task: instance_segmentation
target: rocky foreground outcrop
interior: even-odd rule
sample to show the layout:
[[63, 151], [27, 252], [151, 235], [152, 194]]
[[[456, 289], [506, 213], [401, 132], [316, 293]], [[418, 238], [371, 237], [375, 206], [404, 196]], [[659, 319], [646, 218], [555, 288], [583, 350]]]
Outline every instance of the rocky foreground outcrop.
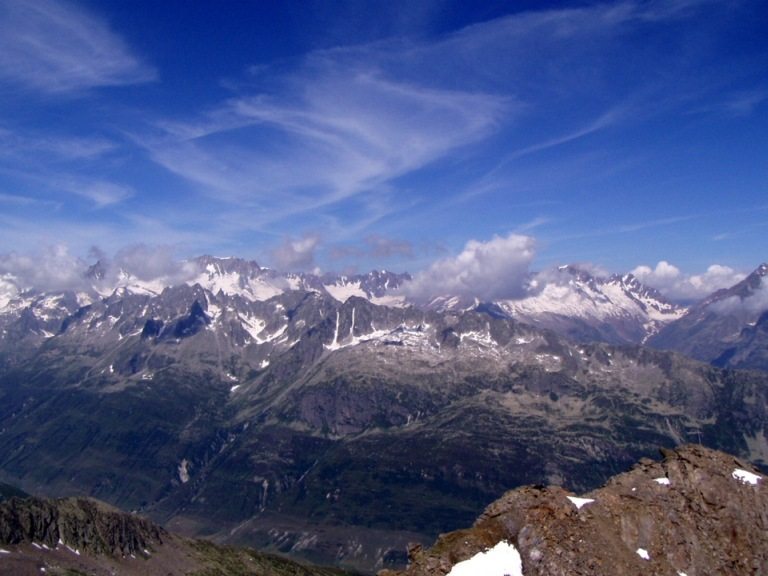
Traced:
[[[670, 575], [681, 576], [767, 574], [768, 564], [768, 480], [747, 463], [726, 454], [695, 445], [689, 445], [673, 450], [662, 450], [663, 460], [659, 463], [644, 458], [630, 471], [614, 477], [603, 487], [578, 497], [559, 487], [523, 487], [510, 491], [488, 507], [471, 528], [441, 535], [431, 549], [411, 548], [409, 566], [404, 572], [382, 571], [379, 576], [440, 576], [451, 573], [484, 576]], [[488, 568], [471, 570], [471, 562], [480, 563], [479, 553], [498, 548], [501, 541], [511, 545], [519, 552], [522, 567], [515, 567], [513, 561], [501, 559], [490, 572]]]
[[141, 517], [127, 514], [94, 499], [82, 498], [69, 498], [57, 500], [50, 500], [35, 498], [14, 498], [0, 505], [0, 543], [7, 544], [36, 543], [50, 547], [62, 545], [87, 553], [116, 555], [147, 554], [149, 549], [161, 544], [166, 533], [163, 529]]
[[291, 560], [246, 549], [219, 546], [207, 541], [181, 538], [139, 516], [128, 514], [97, 500], [88, 498], [67, 498], [54, 500], [30, 497], [13, 497], [0, 503], [0, 576], [28, 576], [43, 574], [58, 576], [71, 576], [85, 574], [92, 576], [150, 576], [154, 575], [171, 576], [193, 575], [202, 576], [353, 576], [343, 570], [298, 564]]

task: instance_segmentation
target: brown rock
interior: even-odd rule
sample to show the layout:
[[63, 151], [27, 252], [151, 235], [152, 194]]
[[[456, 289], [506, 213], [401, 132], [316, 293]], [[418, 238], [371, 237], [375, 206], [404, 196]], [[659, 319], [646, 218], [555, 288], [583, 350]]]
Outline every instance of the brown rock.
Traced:
[[444, 576], [455, 563], [465, 560], [503, 540], [513, 544], [521, 554], [525, 576], [620, 575], [685, 574], [692, 576], [715, 574], [767, 574], [768, 567], [768, 478], [758, 480], [754, 485], [733, 477], [734, 469], [753, 471], [753, 467], [726, 454], [690, 444], [675, 450], [662, 450], [663, 462], [644, 460], [631, 471], [613, 478], [605, 486], [586, 495], [595, 501], [578, 508], [567, 497], [571, 494], [559, 487], [538, 488], [524, 487], [508, 492], [487, 508], [470, 529], [442, 535], [430, 550], [419, 550], [401, 576]]

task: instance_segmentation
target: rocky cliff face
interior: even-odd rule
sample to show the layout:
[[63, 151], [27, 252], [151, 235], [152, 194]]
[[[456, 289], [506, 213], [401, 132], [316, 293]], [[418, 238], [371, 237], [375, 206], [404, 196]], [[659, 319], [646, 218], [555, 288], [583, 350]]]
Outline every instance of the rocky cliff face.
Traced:
[[[409, 569], [401, 572], [383, 571], [380, 576], [437, 576], [461, 574], [546, 576], [664, 574], [694, 576], [717, 574], [764, 574], [768, 564], [768, 486], [765, 479], [746, 463], [732, 456], [695, 445], [689, 445], [675, 450], [664, 450], [661, 463], [643, 459], [631, 471], [614, 477], [603, 487], [578, 497], [559, 487], [522, 487], [509, 492], [488, 507], [471, 528], [442, 535], [431, 549], [411, 548]], [[501, 541], [511, 545], [519, 554], [519, 568], [507, 555], [496, 563], [496, 571], [470, 571], [471, 563], [478, 565], [485, 557], [478, 555], [484, 552], [498, 553]]]
[[251, 550], [222, 547], [206, 541], [195, 541], [177, 537], [142, 517], [122, 512], [95, 499], [75, 498], [52, 500], [29, 497], [25, 498], [14, 497], [0, 504], [0, 575], [21, 576], [44, 574], [67, 576], [82, 574], [97, 576], [162, 574], [168, 576], [192, 575], [227, 576], [234, 574], [245, 576], [353, 576], [342, 570], [304, 565], [282, 558], [257, 553]]
[[96, 500], [81, 498], [70, 498], [53, 501], [35, 498], [13, 498], [0, 504], [0, 543], [6, 544], [35, 543], [44, 544], [51, 548], [61, 545], [87, 553], [116, 555], [147, 554], [149, 549], [162, 543], [165, 531], [143, 518], [125, 514]]

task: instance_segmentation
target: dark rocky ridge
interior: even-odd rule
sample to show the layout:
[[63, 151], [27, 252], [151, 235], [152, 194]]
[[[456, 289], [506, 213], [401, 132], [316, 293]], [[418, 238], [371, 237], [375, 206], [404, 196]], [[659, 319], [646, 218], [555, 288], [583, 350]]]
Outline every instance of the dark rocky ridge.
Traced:
[[[444, 576], [457, 564], [506, 540], [520, 552], [524, 576], [578, 576], [672, 574], [695, 576], [718, 574], [760, 575], [768, 569], [768, 486], [762, 477], [753, 485], [733, 477], [735, 469], [753, 470], [749, 464], [732, 456], [690, 444], [675, 450], [663, 450], [664, 460], [657, 463], [645, 458], [629, 472], [614, 477], [603, 487], [583, 496], [595, 500], [578, 508], [566, 497], [572, 494], [559, 487], [522, 487], [509, 492], [488, 507], [471, 528], [442, 535], [431, 549], [412, 548], [409, 568], [401, 572], [383, 571], [380, 576]], [[647, 551], [649, 559], [641, 558], [641, 550]]]
[[0, 502], [15, 497], [21, 498], [25, 498], [30, 496], [23, 491], [12, 485], [0, 482]]
[[258, 553], [252, 550], [218, 546], [210, 542], [180, 538], [139, 516], [125, 513], [94, 499], [72, 498], [54, 500], [15, 497], [0, 503], [0, 575], [18, 576], [44, 573], [65, 576], [84, 574], [103, 576], [121, 574], [125, 576], [161, 574], [165, 576], [197, 575], [202, 576], [354, 576], [342, 570], [299, 564], [283, 558]]
[[16, 544], [37, 542], [53, 548], [62, 543], [80, 551], [93, 554], [124, 555], [144, 555], [145, 551], [163, 543], [165, 531], [144, 518], [125, 514], [97, 500], [81, 498], [71, 498], [52, 501], [32, 497], [23, 499], [13, 498], [0, 504], [0, 544]]

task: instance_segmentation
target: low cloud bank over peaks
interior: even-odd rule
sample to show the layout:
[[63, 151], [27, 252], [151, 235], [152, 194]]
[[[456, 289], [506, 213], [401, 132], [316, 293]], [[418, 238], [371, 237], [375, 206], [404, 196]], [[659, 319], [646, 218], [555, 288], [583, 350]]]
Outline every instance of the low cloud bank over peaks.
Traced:
[[285, 238], [283, 242], [276, 248], [272, 251], [272, 259], [275, 263], [278, 270], [288, 272], [310, 270], [316, 266], [316, 252], [320, 243], [320, 238], [316, 235], [307, 234], [299, 238]]
[[[438, 298], [458, 298], [469, 303], [476, 299], [483, 301], [514, 300], [535, 296], [551, 285], [565, 285], [572, 282], [575, 273], [601, 278], [610, 276], [609, 272], [589, 263], [555, 269], [533, 270], [532, 266], [537, 254], [537, 242], [533, 236], [511, 233], [505, 236], [496, 235], [487, 241], [469, 240], [460, 252], [434, 261], [399, 288], [398, 292], [415, 304], [426, 304]], [[0, 299], [7, 301], [25, 290], [52, 291], [67, 290], [104, 293], [136, 280], [166, 286], [192, 281], [201, 271], [196, 260], [179, 260], [173, 247], [138, 245], [124, 247], [110, 257], [95, 247], [85, 259], [71, 254], [65, 245], [47, 247], [35, 254], [0, 253]], [[641, 265], [630, 271], [643, 284], [656, 289], [671, 301], [687, 304], [697, 302], [718, 290], [732, 287], [747, 276], [725, 265], [712, 264], [701, 274], [687, 274], [667, 261], [660, 261], [655, 266]], [[270, 254], [277, 272], [319, 272], [317, 255], [323, 240], [318, 235], [306, 234], [299, 237], [286, 237]], [[737, 308], [747, 315], [768, 308], [768, 282], [763, 278], [762, 284], [755, 287], [747, 298], [743, 295], [720, 301], [716, 310], [727, 313]], [[365, 254], [380, 252], [385, 256], [413, 257], [411, 244], [395, 244], [381, 237], [370, 237], [358, 253]]]
[[680, 269], [666, 261], [661, 260], [654, 268], [646, 265], [637, 266], [632, 272], [641, 282], [656, 289], [669, 299], [684, 302], [691, 302], [705, 297], [717, 290], [730, 287], [744, 279], [746, 275], [727, 266], [716, 264], [710, 265], [703, 274], [686, 275]]
[[534, 238], [524, 235], [510, 234], [505, 237], [495, 236], [487, 242], [472, 240], [467, 242], [462, 252], [456, 256], [441, 259], [435, 262], [427, 269], [415, 275], [412, 281], [403, 287], [403, 292], [410, 298], [418, 302], [428, 301], [435, 297], [447, 295], [484, 300], [511, 299], [524, 297], [536, 246]]
[[145, 281], [160, 280], [168, 284], [182, 283], [200, 272], [196, 263], [176, 259], [172, 248], [138, 245], [122, 248], [111, 258], [97, 248], [92, 249], [90, 256], [98, 264], [99, 272], [95, 277], [88, 274], [93, 264], [70, 253], [65, 245], [55, 245], [47, 248], [36, 254], [20, 254], [13, 252], [0, 255], [0, 291], [10, 297], [29, 289], [48, 291], [68, 290], [89, 292], [100, 286], [111, 287], [119, 283], [120, 277], [132, 277]]
[[0, 276], [8, 286], [13, 285], [16, 292], [32, 288], [43, 290], [55, 290], [78, 289], [83, 286], [84, 277], [88, 266], [85, 261], [70, 254], [67, 247], [63, 245], [49, 246], [36, 255], [21, 254], [14, 252], [0, 254]]

